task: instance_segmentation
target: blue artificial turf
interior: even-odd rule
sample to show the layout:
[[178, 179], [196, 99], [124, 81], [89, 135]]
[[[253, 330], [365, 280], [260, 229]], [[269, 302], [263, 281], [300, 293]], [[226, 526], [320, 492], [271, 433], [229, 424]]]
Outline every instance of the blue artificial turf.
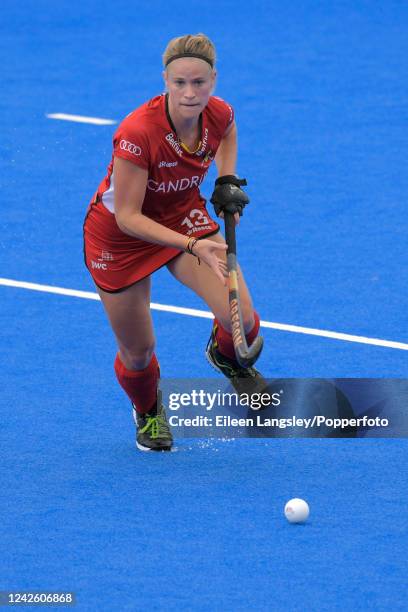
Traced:
[[[202, 30], [215, 40], [219, 57], [217, 94], [231, 102], [236, 110], [240, 147], [238, 172], [247, 178], [251, 201], [238, 232], [239, 257], [258, 310], [264, 320], [407, 342], [406, 295], [407, 92], [408, 10], [405, 3], [395, 0], [382, 4], [347, 0], [331, 5], [321, 2], [191, 3], [60, 2], [28, 1], [23, 5], [5, 1], [0, 22], [2, 62], [0, 181], [1, 193], [0, 277], [77, 289], [95, 290], [82, 260], [82, 221], [87, 204], [110, 161], [113, 128], [48, 120], [45, 114], [59, 112], [117, 119], [162, 90], [160, 56], [170, 37]], [[407, 453], [406, 440], [177, 440], [175, 452], [163, 455], [136, 453], [128, 401], [116, 383], [113, 370], [114, 340], [99, 302], [1, 286], [2, 395], [0, 528], [1, 532], [0, 590], [75, 590], [79, 610], [250, 610], [405, 610]], [[408, 377], [406, 351], [265, 329], [265, 348], [258, 367], [269, 377]], [[210, 320], [153, 311], [160, 364], [165, 377], [215, 376], [203, 356]], [[194, 308], [207, 308], [163, 269], [154, 277], [152, 301]], [[312, 507], [310, 521], [304, 526], [289, 525], [282, 514], [285, 502], [292, 497], [304, 497]], [[213, 172], [203, 186], [204, 195], [211, 194]]]

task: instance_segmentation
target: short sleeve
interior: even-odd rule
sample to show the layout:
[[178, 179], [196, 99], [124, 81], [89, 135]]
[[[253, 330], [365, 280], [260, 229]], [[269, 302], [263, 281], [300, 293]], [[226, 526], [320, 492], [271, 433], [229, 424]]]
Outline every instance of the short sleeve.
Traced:
[[129, 117], [123, 121], [115, 133], [113, 141], [113, 156], [125, 159], [148, 171], [150, 164], [150, 156], [149, 139], [144, 129], [138, 126], [135, 122], [131, 122]]
[[217, 124], [219, 124], [221, 139], [225, 133], [234, 121], [234, 111], [231, 105], [227, 102], [217, 96], [212, 97], [216, 103]]

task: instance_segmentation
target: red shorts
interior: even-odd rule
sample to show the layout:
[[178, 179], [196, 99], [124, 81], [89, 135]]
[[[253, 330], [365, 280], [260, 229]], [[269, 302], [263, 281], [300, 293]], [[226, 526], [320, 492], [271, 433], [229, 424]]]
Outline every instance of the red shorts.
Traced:
[[[93, 201], [89, 206], [84, 223], [84, 253], [85, 263], [96, 285], [106, 292], [118, 292], [127, 288], [138, 281], [146, 277], [182, 253], [180, 250], [151, 243], [132, 237], [122, 232], [117, 225], [115, 217], [102, 203]], [[219, 231], [219, 225], [208, 215], [203, 199], [197, 202], [191, 202], [181, 218], [176, 219], [166, 226], [181, 234], [198, 238], [215, 234]]]

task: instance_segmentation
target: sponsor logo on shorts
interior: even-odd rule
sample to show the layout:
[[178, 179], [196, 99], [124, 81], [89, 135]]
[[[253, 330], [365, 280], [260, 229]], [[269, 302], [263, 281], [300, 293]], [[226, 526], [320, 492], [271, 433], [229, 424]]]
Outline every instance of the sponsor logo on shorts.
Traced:
[[126, 140], [122, 139], [119, 144], [120, 149], [126, 151], [127, 151], [136, 156], [140, 156], [142, 152], [142, 151], [141, 147], [133, 143]]
[[105, 272], [108, 268], [108, 267], [106, 263], [101, 263], [103, 262], [91, 260], [91, 265], [92, 269], [104, 270]]
[[101, 252], [101, 258], [98, 259], [98, 261], [113, 261], [113, 256], [110, 252], [103, 250]]
[[91, 260], [91, 265], [92, 269], [104, 270], [104, 271], [108, 270], [108, 265], [104, 262], [109, 261], [113, 261], [114, 259], [113, 254], [105, 250], [101, 250], [101, 256], [97, 261]]
[[170, 162], [164, 161], [160, 161], [158, 165], [159, 168], [166, 167], [174, 167], [178, 165], [178, 161]]

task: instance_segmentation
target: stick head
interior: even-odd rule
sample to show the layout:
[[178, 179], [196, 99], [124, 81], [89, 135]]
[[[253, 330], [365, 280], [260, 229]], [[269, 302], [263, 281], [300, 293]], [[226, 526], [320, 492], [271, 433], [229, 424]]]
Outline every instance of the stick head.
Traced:
[[254, 341], [250, 347], [246, 347], [243, 343], [235, 347], [236, 355], [237, 359], [239, 363], [242, 367], [246, 368], [250, 367], [255, 364], [261, 353], [263, 346], [263, 337], [258, 336]]

